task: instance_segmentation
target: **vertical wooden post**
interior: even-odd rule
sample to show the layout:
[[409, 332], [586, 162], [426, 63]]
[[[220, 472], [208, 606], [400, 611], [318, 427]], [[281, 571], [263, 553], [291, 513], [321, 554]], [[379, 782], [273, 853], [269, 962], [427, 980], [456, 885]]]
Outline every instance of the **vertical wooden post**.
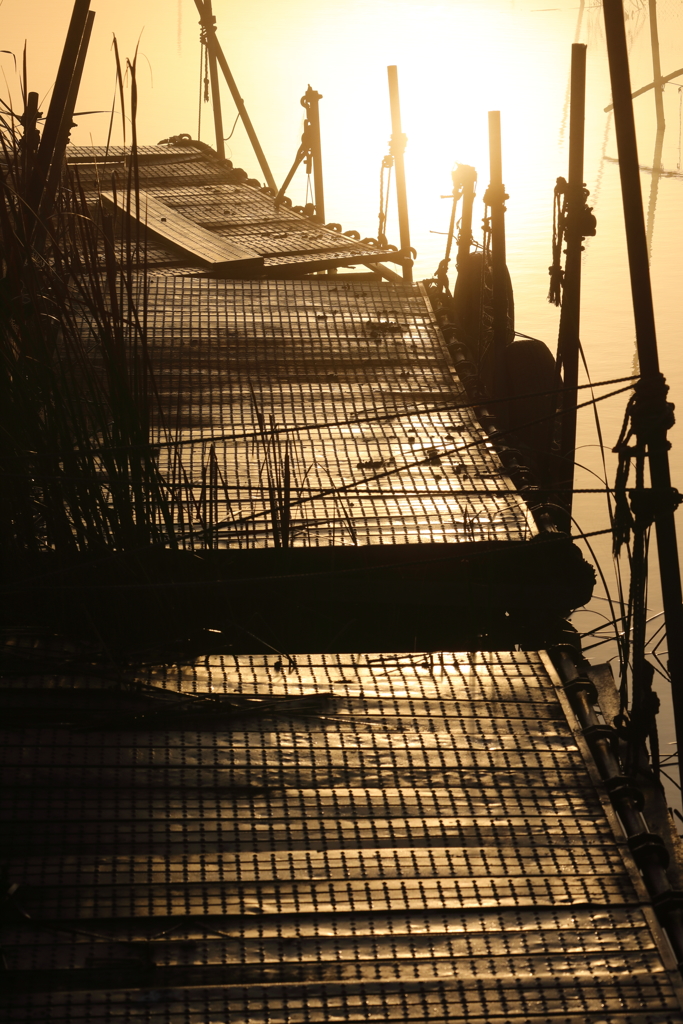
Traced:
[[612, 92], [633, 305], [641, 379], [637, 387], [643, 403], [644, 422], [640, 423], [639, 440], [646, 443], [651, 482], [663, 603], [664, 607], [675, 724], [679, 757], [683, 757], [683, 609], [681, 583], [668, 454], [666, 407], [664, 403], [666, 388], [659, 364], [638, 158], [622, 0], [604, 0], [603, 5]]
[[27, 170], [31, 167], [40, 142], [40, 135], [37, 127], [37, 123], [40, 113], [38, 108], [39, 94], [35, 92], [29, 92], [26, 101], [25, 109], [20, 119], [23, 130], [23, 136], [21, 145], [24, 165], [24, 182], [26, 183]]
[[[207, 45], [211, 94], [216, 142], [216, 152], [221, 159], [225, 159], [225, 147], [219, 81], [215, 48]], [[215, 26], [216, 20], [212, 10], [212, 0], [204, 0], [207, 21]]]
[[468, 165], [458, 165], [457, 172], [459, 182], [462, 187], [462, 202], [460, 228], [456, 264], [457, 270], [462, 270], [469, 255], [472, 241], [472, 222], [473, 206], [477, 176], [475, 168]]
[[500, 111], [490, 111], [488, 115], [490, 168], [490, 183], [484, 200], [491, 210], [491, 263], [493, 298], [493, 351], [492, 386], [496, 399], [504, 396], [506, 376], [505, 365], [505, 351], [508, 340], [508, 290], [506, 256], [505, 219], [505, 202], [507, 198], [502, 179], [502, 155]]
[[73, 118], [81, 82], [86, 57], [95, 16], [95, 12], [91, 11], [88, 13], [63, 111], [62, 118], [55, 143], [52, 161], [45, 186], [41, 207], [41, 214], [43, 218], [50, 215], [52, 207], [59, 183], [65, 153], [71, 131], [73, 127]]
[[64, 110], [88, 16], [90, 0], [75, 0], [70, 23], [41, 138], [28, 190], [27, 199], [30, 208], [37, 211], [41, 203], [43, 192], [53, 157]]
[[310, 83], [303, 99], [305, 107], [308, 113], [307, 119], [310, 127], [310, 142], [313, 166], [314, 185], [315, 221], [324, 225], [325, 221], [324, 189], [323, 182], [319, 109], [319, 101], [323, 98], [321, 94], [311, 88]]
[[664, 83], [662, 79], [659, 43], [656, 0], [649, 0], [649, 16], [653, 71], [653, 78], [656, 110], [657, 126], [658, 131], [663, 131], [665, 127], [665, 121], [663, 99], [663, 91]]
[[216, 60], [223, 74], [243, 123], [268, 186], [274, 195], [277, 194], [278, 189], [245, 106], [216, 35], [216, 26], [208, 20], [206, 11], [205, 0], [195, 0], [195, 4], [200, 15], [201, 23], [206, 33], [206, 40], [210, 56], [213, 50]]
[[407, 139], [402, 132], [397, 66], [387, 67], [391, 110], [392, 132], [390, 143], [390, 151], [394, 160], [399, 226], [400, 246], [402, 253], [403, 278], [406, 283], [412, 284], [412, 269], [413, 263], [410, 253], [410, 234], [404, 160], [404, 155]]
[[564, 383], [560, 449], [561, 457], [559, 478], [561, 483], [562, 502], [566, 510], [566, 521], [562, 525], [568, 532], [571, 524], [572, 496], [574, 482], [577, 415], [577, 395], [580, 337], [581, 261], [583, 234], [583, 212], [585, 207], [584, 184], [584, 145], [586, 45], [573, 43], [571, 58], [569, 155], [565, 238], [566, 242], [566, 258], [558, 343], [558, 361], [562, 367]]

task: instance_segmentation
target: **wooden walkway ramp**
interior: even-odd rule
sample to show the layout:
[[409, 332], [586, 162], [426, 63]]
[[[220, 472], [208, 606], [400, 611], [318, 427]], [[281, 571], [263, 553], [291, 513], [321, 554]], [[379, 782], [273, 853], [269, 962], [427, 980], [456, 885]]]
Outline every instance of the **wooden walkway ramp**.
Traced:
[[[194, 576], [216, 585], [201, 592], [178, 591], [179, 624], [201, 614], [204, 624], [222, 631], [235, 652], [278, 650], [397, 650], [408, 644], [419, 649], [493, 649], [514, 644], [547, 645], [564, 617], [590, 599], [595, 575], [567, 536], [540, 535], [528, 507], [514, 487], [459, 383], [423, 288], [321, 277], [297, 281], [214, 280], [152, 273], [146, 296], [148, 352], [162, 406], [155, 425], [159, 465], [170, 482], [176, 524], [186, 556], [175, 560], [164, 579], [190, 585]], [[127, 596], [121, 601], [120, 618], [134, 619]]]
[[[240, 276], [295, 277], [321, 270], [351, 265], [401, 261], [396, 249], [371, 239], [360, 239], [358, 232], [342, 233], [340, 225], [323, 226], [313, 221], [302, 209], [276, 204], [268, 189], [227, 160], [221, 160], [207, 145], [187, 140], [174, 144], [139, 147], [137, 164], [138, 200], [128, 201], [128, 190], [135, 188], [129, 149], [119, 146], [67, 147], [67, 160], [84, 190], [93, 198], [104, 193], [108, 205], [113, 199], [110, 190], [115, 189], [120, 210], [140, 208], [140, 222], [149, 228], [146, 236], [148, 266], [174, 273], [231, 277]], [[117, 229], [124, 233], [123, 219], [119, 217]], [[218, 247], [223, 250], [222, 259], [216, 260]]]
[[[538, 532], [526, 504], [516, 492], [478, 421], [458, 380], [422, 287], [316, 278], [299, 281], [214, 281], [174, 276], [151, 277], [146, 309], [149, 349], [164, 408], [164, 424], [173, 424], [172, 440], [180, 442], [184, 470], [193, 487], [193, 502], [210, 520], [195, 530], [196, 544], [235, 548], [354, 546], [525, 540]], [[160, 450], [161, 465], [171, 476], [177, 448], [168, 445]], [[216, 480], [214, 509], [202, 495], [212, 464]], [[289, 461], [289, 484], [285, 493], [284, 462]]]
[[156, 668], [138, 676], [50, 659], [48, 652], [16, 648], [14, 666], [2, 682], [3, 827], [0, 842], [6, 893], [0, 937], [5, 963], [0, 1014], [13, 1024], [124, 1024], [322, 1024], [375, 1021], [396, 1024], [681, 1024], [682, 982], [641, 880], [548, 656], [534, 653], [347, 655], [210, 657], [183, 668]]

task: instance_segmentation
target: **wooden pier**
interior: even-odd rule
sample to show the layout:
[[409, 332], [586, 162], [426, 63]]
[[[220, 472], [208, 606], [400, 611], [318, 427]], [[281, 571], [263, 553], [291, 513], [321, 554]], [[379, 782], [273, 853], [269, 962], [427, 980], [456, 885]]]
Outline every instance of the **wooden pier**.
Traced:
[[[168, 483], [179, 549], [155, 548], [66, 564], [49, 558], [8, 582], [16, 621], [65, 631], [75, 608], [94, 625], [99, 652], [18, 632], [2, 653], [3, 870], [5, 897], [0, 935], [6, 965], [0, 1001], [13, 1022], [142, 1022], [195, 1024], [466, 1021], [475, 1024], [683, 1024], [682, 938], [677, 850], [669, 833], [641, 815], [641, 791], [618, 769], [612, 680], [558, 646], [568, 613], [591, 598], [593, 573], [570, 538], [533, 519], [534, 489], [517, 490], [500, 457], [459, 379], [422, 286], [398, 282], [383, 263], [408, 257], [275, 204], [272, 194], [197, 143], [174, 140], [139, 150], [140, 213], [125, 195], [131, 166], [123, 149], [73, 148], [69, 159], [92, 203], [118, 207], [114, 250], [135, 242], [148, 270], [130, 279], [159, 402], [152, 407], [154, 458]], [[139, 656], [158, 624], [179, 645], [164, 659]], [[185, 641], [194, 628], [204, 630], [202, 651], [191, 653]], [[318, 273], [363, 264], [363, 274]]]

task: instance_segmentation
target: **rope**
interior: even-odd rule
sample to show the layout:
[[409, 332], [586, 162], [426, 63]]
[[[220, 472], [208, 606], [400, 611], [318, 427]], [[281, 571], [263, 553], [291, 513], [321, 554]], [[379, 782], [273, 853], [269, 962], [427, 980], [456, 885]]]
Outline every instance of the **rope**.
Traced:
[[[385, 247], [389, 244], [386, 237], [386, 231], [392, 172], [394, 160], [393, 156], [389, 154], [383, 158], [380, 170], [380, 183], [378, 229], [377, 239], [380, 246]], [[387, 173], [386, 194], [385, 191], [385, 170]]]
[[225, 142], [230, 141], [233, 135], [236, 128], [237, 124], [240, 119], [241, 115], [241, 111], [238, 111], [237, 115], [234, 122], [230, 133], [223, 141]]
[[556, 180], [554, 191], [553, 210], [552, 262], [548, 270], [550, 277], [550, 285], [548, 295], [548, 301], [556, 306], [561, 306], [561, 301], [564, 273], [561, 263], [562, 248], [566, 226], [567, 182], [565, 178], [560, 176]]
[[204, 103], [208, 103], [210, 99], [209, 84], [210, 86], [209, 69], [209, 63], [208, 46], [206, 42], [206, 36], [204, 30], [203, 31], [202, 43], [204, 52], [204, 96], [203, 94]]

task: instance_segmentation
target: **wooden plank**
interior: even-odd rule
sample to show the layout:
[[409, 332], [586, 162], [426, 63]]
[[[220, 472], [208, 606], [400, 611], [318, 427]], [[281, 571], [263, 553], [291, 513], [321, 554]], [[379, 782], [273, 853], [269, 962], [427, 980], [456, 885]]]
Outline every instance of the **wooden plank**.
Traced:
[[[141, 190], [140, 195], [140, 219], [149, 232], [170, 243], [184, 254], [200, 261], [213, 271], [218, 272], [257, 270], [263, 267], [263, 257], [251, 250], [231, 242], [196, 224], [157, 198]], [[110, 204], [122, 209], [116, 202], [114, 192], [103, 192], [102, 197]]]

